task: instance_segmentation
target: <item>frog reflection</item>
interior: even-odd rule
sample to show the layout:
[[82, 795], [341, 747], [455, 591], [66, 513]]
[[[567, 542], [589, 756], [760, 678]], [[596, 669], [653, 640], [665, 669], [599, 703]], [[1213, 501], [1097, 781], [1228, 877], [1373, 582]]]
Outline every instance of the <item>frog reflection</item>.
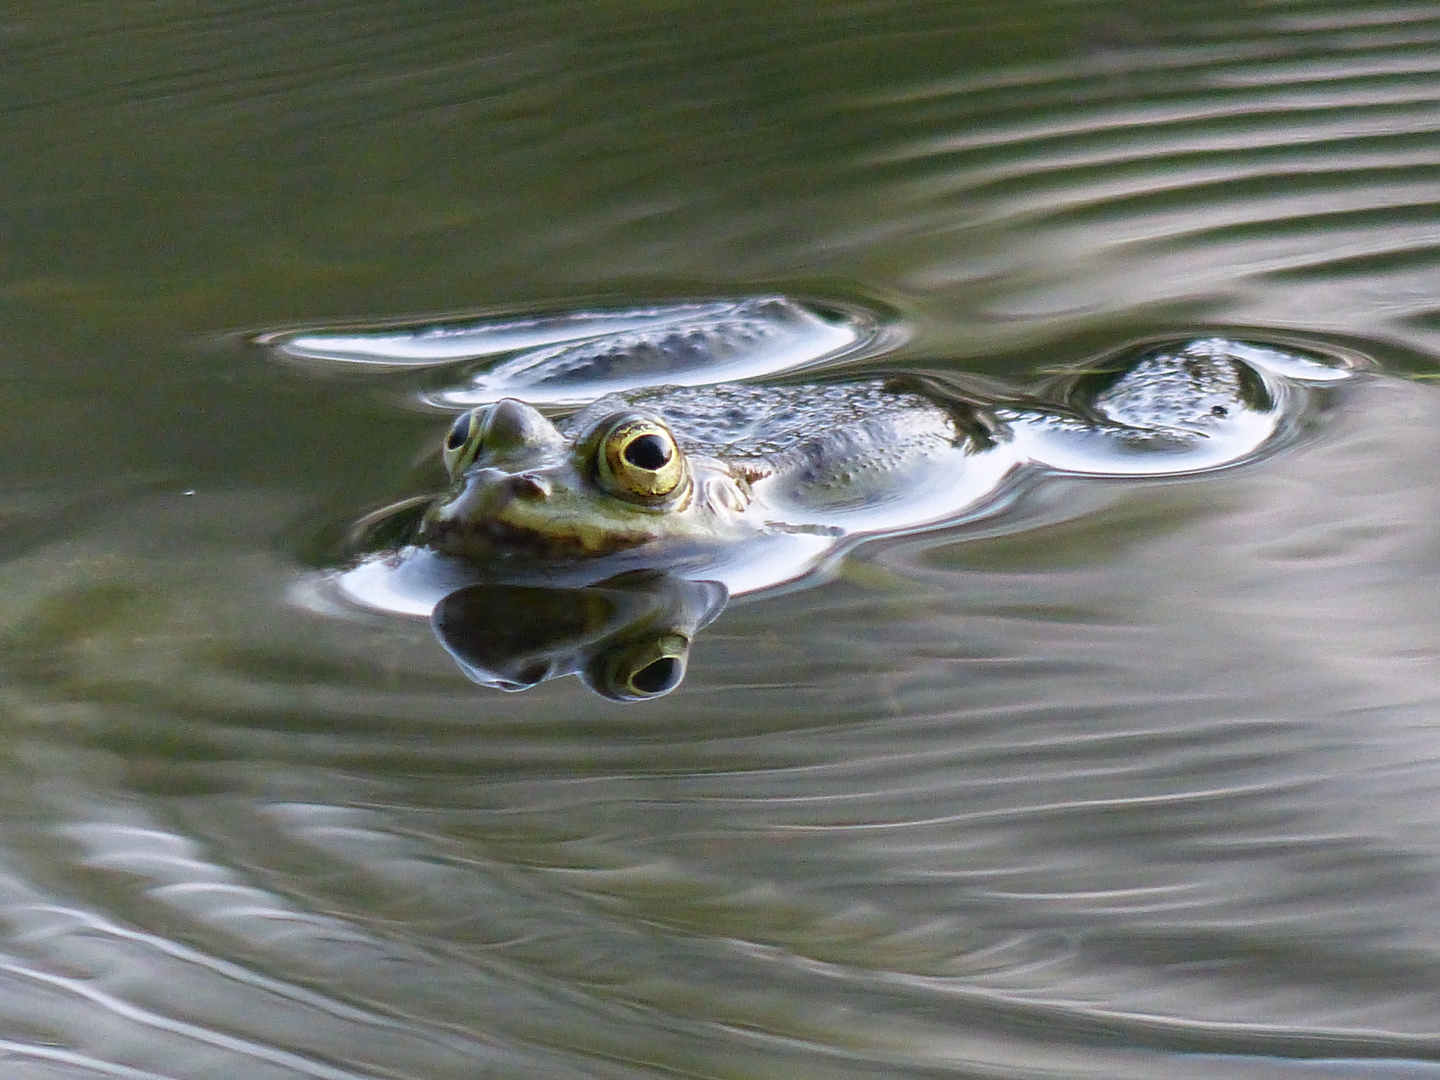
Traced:
[[575, 673], [594, 692], [616, 701], [638, 701], [664, 696], [683, 680], [692, 637], [719, 614], [726, 602], [726, 591], [718, 583], [690, 581], [660, 572], [635, 572], [589, 586], [571, 588], [479, 583], [451, 592], [436, 605], [430, 621], [435, 634], [468, 676], [481, 685], [509, 691], [523, 690], [550, 679]]

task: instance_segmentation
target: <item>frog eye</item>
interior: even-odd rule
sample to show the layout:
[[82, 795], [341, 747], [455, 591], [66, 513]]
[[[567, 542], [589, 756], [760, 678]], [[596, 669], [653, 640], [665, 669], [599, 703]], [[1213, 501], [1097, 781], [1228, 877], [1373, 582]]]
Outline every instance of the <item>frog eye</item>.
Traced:
[[594, 656], [582, 676], [587, 685], [603, 696], [618, 701], [638, 701], [663, 696], [678, 687], [685, 676], [690, 642], [685, 636], [677, 633], [665, 633], [633, 645]]
[[603, 439], [598, 456], [598, 470], [601, 481], [612, 493], [623, 498], [640, 501], [662, 500], [674, 494], [687, 477], [684, 458], [670, 431], [656, 420], [640, 419], [616, 424]]
[[443, 453], [444, 463], [452, 479], [457, 479], [476, 458], [482, 440], [483, 426], [479, 421], [476, 410], [470, 410], [457, 417], [445, 439]]

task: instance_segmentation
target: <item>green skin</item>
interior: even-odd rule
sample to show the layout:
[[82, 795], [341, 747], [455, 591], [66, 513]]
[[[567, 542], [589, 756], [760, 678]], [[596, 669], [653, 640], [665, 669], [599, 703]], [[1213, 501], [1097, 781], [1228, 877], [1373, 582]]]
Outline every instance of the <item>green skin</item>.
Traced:
[[[422, 525], [421, 542], [438, 551], [478, 561], [516, 556], [547, 560], [591, 558], [666, 541], [741, 537], [749, 529], [745, 513], [754, 500], [748, 481], [721, 461], [686, 454], [677, 446], [674, 451], [680, 479], [673, 492], [647, 499], [602, 479], [595, 431], [568, 436], [530, 406], [508, 399], [472, 412], [473, 423], [486, 425], [484, 444], [462, 470], [452, 466], [455, 493], [431, 508]], [[658, 417], [642, 412], [628, 412], [626, 419], [642, 419], [665, 429]]]
[[[677, 546], [726, 544], [769, 530], [805, 527], [805, 502], [862, 501], [902, 484], [911, 461], [953, 451], [967, 439], [950, 413], [930, 399], [873, 381], [833, 387], [757, 387], [741, 385], [647, 390], [605, 398], [557, 425], [524, 403], [508, 399], [462, 414], [445, 450], [454, 488], [425, 515], [419, 540], [433, 550], [479, 562], [501, 559], [584, 560], [639, 549], [660, 551]], [[617, 429], [653, 434], [671, 456], [662, 470], [674, 488], [651, 494], [655, 470], [606, 463]], [[806, 499], [795, 501], [788, 481], [800, 483]]]

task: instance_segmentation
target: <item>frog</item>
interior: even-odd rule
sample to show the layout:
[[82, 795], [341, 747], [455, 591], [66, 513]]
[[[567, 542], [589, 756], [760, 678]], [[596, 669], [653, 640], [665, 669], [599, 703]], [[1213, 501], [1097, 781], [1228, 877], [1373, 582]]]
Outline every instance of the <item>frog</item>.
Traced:
[[[873, 539], [987, 521], [986, 529], [1023, 527], [1025, 514], [1008, 512], [1047, 477], [1168, 478], [1232, 468], [1287, 447], [1334, 399], [1330, 390], [1362, 369], [1352, 357], [1215, 336], [1134, 343], [1096, 361], [1018, 384], [925, 369], [697, 382], [685, 364], [659, 366], [687, 380], [648, 385], [649, 353], [638, 383], [613, 389], [640, 339], [664, 353], [673, 339], [691, 345], [680, 314], [663, 326], [615, 331], [512, 360], [504, 392], [455, 411], [437, 450], [448, 485], [367, 515], [354, 529], [359, 557], [329, 579], [345, 604], [428, 619], [436, 637], [472, 682], [513, 693], [571, 674], [602, 697], [628, 704], [667, 695], [684, 679], [693, 638], [732, 601], [783, 587], [813, 585], [840, 571], [853, 547]], [[597, 356], [605, 359], [596, 395], [572, 402], [578, 376]], [[476, 377], [464, 394], [487, 392]]]
[[[425, 512], [416, 540], [422, 548], [503, 573], [546, 567], [595, 567], [600, 576], [637, 567], [714, 566], [721, 555], [781, 537], [807, 537], [831, 548], [851, 538], [955, 522], [994, 507], [1022, 474], [1051, 473], [1116, 477], [1181, 475], [1234, 465], [1279, 442], [1306, 409], [1309, 391], [1346, 373], [1292, 351], [1213, 337], [1130, 350], [1118, 359], [1030, 387], [979, 392], [965, 384], [922, 372], [805, 383], [751, 383], [646, 387], [605, 396], [569, 415], [552, 418], [519, 398], [504, 398], [460, 412], [445, 435], [442, 457], [452, 487]], [[790, 570], [776, 564], [771, 583]]]

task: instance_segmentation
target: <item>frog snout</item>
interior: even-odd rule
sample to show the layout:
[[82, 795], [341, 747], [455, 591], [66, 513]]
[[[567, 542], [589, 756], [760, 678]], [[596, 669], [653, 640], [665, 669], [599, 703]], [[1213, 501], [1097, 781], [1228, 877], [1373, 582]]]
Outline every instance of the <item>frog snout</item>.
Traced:
[[434, 516], [439, 522], [476, 523], [492, 520], [508, 506], [517, 502], [540, 503], [550, 498], [553, 488], [552, 481], [545, 476], [531, 472], [504, 475], [497, 470], [482, 470], [470, 475], [463, 491], [439, 508]]
[[462, 514], [472, 519], [489, 519], [504, 512], [505, 508], [516, 503], [541, 504], [550, 498], [553, 488], [551, 479], [539, 473], [525, 472], [510, 474], [489, 471], [477, 474], [472, 478], [469, 488], [461, 498], [466, 504]]
[[507, 478], [499, 485], [504, 492], [514, 499], [526, 501], [542, 501], [550, 496], [552, 488], [550, 481], [544, 477], [528, 473], [522, 473]]

